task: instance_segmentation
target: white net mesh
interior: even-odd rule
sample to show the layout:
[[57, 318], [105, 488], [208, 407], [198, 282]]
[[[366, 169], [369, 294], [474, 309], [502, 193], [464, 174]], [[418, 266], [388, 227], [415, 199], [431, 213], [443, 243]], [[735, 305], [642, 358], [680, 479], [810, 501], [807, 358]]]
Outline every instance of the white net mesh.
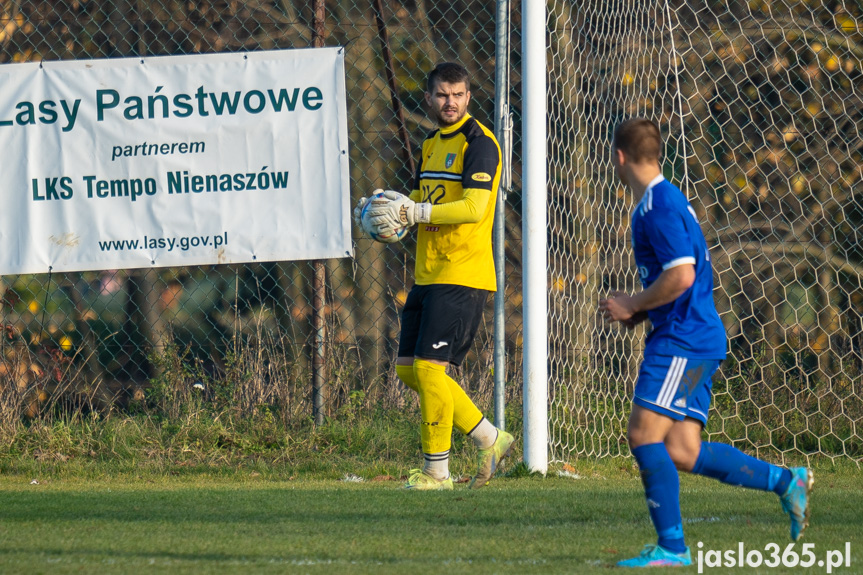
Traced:
[[616, 181], [610, 161], [610, 137], [615, 123], [637, 114], [656, 120], [667, 139], [663, 170], [688, 196], [698, 214], [714, 259], [715, 299], [729, 336], [729, 357], [716, 376], [708, 435], [777, 461], [823, 458], [863, 461], [863, 266], [861, 172], [863, 161], [863, 10], [858, 2], [736, 0], [647, 2], [638, 0], [580, 2], [550, 0], [548, 18], [550, 38], [549, 179], [550, 438], [552, 459], [626, 454], [625, 425], [643, 343], [644, 329], [629, 333], [603, 327], [595, 311], [599, 297], [614, 289], [639, 290], [629, 244], [630, 193]]

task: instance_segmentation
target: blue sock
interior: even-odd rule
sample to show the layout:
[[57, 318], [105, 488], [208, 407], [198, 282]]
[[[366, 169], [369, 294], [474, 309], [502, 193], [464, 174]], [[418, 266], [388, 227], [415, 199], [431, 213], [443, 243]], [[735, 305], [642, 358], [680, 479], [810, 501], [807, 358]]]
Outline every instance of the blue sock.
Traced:
[[772, 491], [779, 495], [785, 494], [791, 481], [791, 474], [789, 470], [768, 463], [750, 456], [731, 446], [720, 443], [704, 442], [692, 471], [695, 474], [711, 477], [727, 484], [740, 486], [765, 491]]
[[679, 477], [673, 462], [668, 453], [664, 443], [654, 443], [633, 448], [632, 453], [639, 466], [650, 515], [658, 535], [658, 545], [671, 552], [680, 554], [686, 552], [679, 501]]

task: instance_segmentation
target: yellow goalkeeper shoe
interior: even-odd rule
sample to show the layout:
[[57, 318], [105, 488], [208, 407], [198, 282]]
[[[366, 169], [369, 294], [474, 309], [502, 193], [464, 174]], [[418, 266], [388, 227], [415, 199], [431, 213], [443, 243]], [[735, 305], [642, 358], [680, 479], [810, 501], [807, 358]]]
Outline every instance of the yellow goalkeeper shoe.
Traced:
[[497, 439], [493, 445], [487, 449], [480, 449], [478, 455], [478, 470], [476, 476], [472, 478], [469, 488], [473, 489], [485, 486], [494, 475], [500, 465], [502, 460], [509, 455], [514, 445], [515, 439], [512, 435], [502, 430], [499, 430]]
[[409, 472], [409, 478], [404, 487], [407, 489], [418, 490], [453, 490], [453, 481], [451, 476], [443, 480], [439, 480], [425, 473], [419, 469], [414, 469]]

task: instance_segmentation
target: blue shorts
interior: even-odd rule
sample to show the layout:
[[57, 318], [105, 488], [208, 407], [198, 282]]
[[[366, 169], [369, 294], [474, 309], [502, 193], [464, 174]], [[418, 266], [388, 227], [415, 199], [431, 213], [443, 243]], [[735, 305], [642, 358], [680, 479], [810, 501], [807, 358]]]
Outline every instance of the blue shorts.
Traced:
[[633, 402], [642, 407], [680, 421], [688, 417], [706, 424], [712, 396], [712, 375], [717, 371], [721, 360], [709, 360], [663, 356], [646, 356], [641, 365], [635, 389]]

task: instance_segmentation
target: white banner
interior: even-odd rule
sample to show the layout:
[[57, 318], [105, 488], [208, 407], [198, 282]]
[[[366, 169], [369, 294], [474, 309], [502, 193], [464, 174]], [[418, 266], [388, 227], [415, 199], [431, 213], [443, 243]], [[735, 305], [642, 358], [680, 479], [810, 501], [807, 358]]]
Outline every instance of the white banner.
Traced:
[[32, 273], [345, 257], [351, 255], [347, 115], [343, 48], [280, 51], [0, 65], [0, 274]]

